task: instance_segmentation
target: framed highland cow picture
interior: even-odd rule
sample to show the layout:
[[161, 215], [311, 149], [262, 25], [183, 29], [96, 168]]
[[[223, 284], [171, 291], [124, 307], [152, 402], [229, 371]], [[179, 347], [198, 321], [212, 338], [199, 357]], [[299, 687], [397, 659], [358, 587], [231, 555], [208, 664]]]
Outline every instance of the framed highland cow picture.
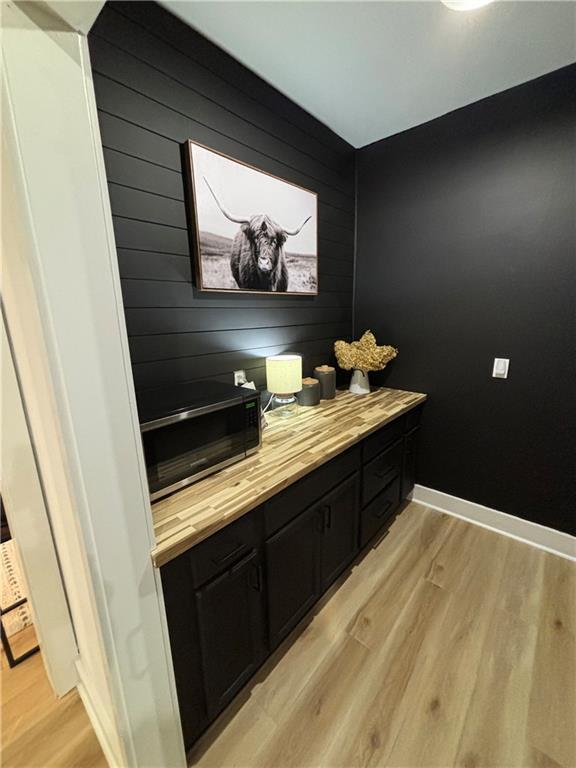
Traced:
[[194, 229], [191, 239], [194, 245], [196, 284], [199, 290], [314, 295], [318, 292], [317, 194], [194, 142], [187, 141], [185, 157], [189, 185], [190, 221]]

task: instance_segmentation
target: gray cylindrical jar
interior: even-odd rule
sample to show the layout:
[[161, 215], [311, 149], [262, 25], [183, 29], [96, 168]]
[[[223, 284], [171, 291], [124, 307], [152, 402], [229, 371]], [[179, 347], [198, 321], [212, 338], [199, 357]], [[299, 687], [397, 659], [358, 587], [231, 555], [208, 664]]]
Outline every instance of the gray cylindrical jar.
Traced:
[[314, 406], [319, 404], [321, 392], [320, 384], [317, 379], [311, 378], [304, 378], [302, 381], [302, 390], [296, 394], [299, 405], [304, 406]]
[[314, 378], [318, 380], [320, 384], [321, 394], [321, 399], [328, 400], [334, 398], [336, 393], [336, 372], [333, 366], [323, 365], [314, 369]]

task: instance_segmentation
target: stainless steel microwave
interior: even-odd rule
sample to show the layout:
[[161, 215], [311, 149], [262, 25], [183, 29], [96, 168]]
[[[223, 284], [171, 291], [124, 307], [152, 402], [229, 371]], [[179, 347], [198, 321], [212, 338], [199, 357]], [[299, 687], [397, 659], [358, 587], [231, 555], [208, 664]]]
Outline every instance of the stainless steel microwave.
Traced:
[[217, 382], [194, 382], [141, 393], [137, 398], [142, 438], [151, 500], [156, 500], [196, 481], [257, 451], [261, 444], [260, 400], [259, 392]]

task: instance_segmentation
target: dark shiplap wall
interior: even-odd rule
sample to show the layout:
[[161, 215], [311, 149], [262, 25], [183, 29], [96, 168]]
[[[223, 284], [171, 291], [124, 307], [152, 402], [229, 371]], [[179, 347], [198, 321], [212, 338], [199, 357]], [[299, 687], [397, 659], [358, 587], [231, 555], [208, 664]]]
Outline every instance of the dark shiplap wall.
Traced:
[[[316, 364], [332, 359], [333, 340], [351, 335], [354, 255], [354, 149], [335, 134], [221, 50], [155, 3], [108, 2], [90, 34], [89, 43], [112, 209], [136, 390], [205, 377], [231, 382], [231, 370], [244, 367], [260, 387], [265, 383], [263, 360], [267, 355], [290, 351], [303, 354], [305, 374]], [[319, 297], [305, 297], [214, 294], [198, 292], [192, 284], [192, 267], [187, 229], [180, 144], [190, 138], [319, 193]]]
[[[420, 484], [567, 532], [575, 532], [576, 473], [574, 388], [576, 379], [575, 330], [576, 241], [575, 232], [576, 186], [575, 182], [576, 70], [576, 64], [499, 94], [358, 151], [358, 231], [356, 321], [358, 331], [371, 326], [380, 341], [397, 345], [401, 353], [383, 374], [373, 376], [375, 383], [427, 392], [430, 397], [424, 412], [418, 478]], [[508, 380], [491, 379], [493, 357], [511, 358]]]

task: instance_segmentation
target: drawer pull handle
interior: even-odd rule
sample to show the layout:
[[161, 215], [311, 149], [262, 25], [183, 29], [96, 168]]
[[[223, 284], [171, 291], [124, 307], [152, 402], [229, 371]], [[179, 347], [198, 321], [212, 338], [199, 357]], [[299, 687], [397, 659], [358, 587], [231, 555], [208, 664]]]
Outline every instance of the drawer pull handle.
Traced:
[[262, 570], [261, 565], [257, 564], [252, 566], [252, 568], [250, 584], [252, 588], [259, 592], [263, 591], [262, 590]]
[[328, 504], [323, 507], [324, 511], [324, 528], [329, 530], [332, 526], [332, 513], [331, 506], [332, 505]]
[[216, 565], [221, 565], [225, 563], [234, 557], [238, 555], [246, 549], [246, 545], [244, 543], [240, 543], [236, 548], [229, 553], [221, 557], [213, 557], [212, 562]]
[[388, 500], [386, 504], [375, 513], [375, 517], [378, 518], [382, 518], [392, 505], [393, 501], [392, 500]]
[[384, 486], [383, 491], [387, 490], [396, 480], [397, 478], [397, 474], [395, 474], [388, 483]]
[[382, 479], [394, 472], [395, 472], [396, 467], [387, 467], [387, 468], [380, 470], [374, 472], [374, 474], [377, 478]]

